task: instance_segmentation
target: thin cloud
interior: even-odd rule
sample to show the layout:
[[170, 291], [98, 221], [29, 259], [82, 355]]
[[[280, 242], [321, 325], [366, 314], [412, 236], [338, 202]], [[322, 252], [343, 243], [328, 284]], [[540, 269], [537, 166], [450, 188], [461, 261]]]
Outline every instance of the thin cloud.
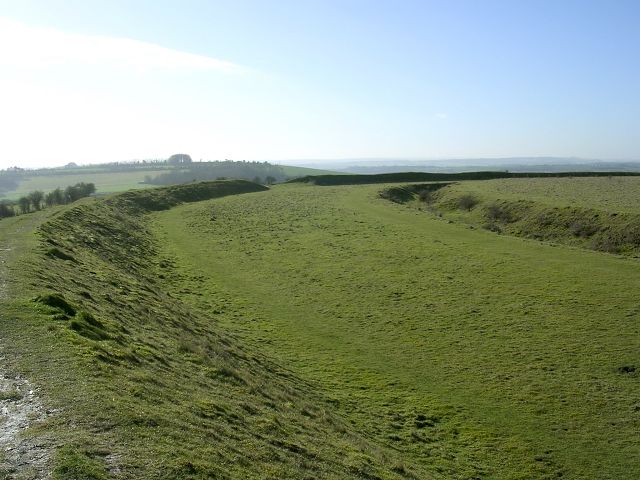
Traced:
[[170, 49], [151, 43], [125, 38], [62, 32], [58, 30], [32, 26], [0, 16], [0, 66], [19, 68], [43, 68], [51, 66], [70, 65], [108, 66], [134, 69], [138, 71], [154, 70], [158, 69], [173, 70], [187, 69], [192, 70], [209, 70], [230, 73], [238, 72], [246, 69], [234, 63], [206, 56]]

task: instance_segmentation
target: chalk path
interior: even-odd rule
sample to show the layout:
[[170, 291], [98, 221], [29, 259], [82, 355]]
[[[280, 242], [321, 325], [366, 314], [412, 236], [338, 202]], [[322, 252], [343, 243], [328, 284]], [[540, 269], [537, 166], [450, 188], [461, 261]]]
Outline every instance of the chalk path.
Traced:
[[[5, 338], [0, 338], [0, 479], [13, 480], [51, 479], [49, 464], [51, 453], [51, 446], [35, 437], [28, 434], [29, 427], [45, 419], [54, 412], [46, 410], [43, 406], [39, 396], [38, 388], [22, 375], [12, 369], [10, 360], [4, 350]], [[13, 219], [13, 225], [2, 225], [0, 229], [0, 326], [7, 321], [2, 304], [10, 298], [9, 286], [10, 278], [9, 270], [10, 256], [14, 250], [20, 246], [21, 236], [33, 230], [39, 222], [39, 218], [26, 218], [32, 215], [25, 215], [22, 219]]]

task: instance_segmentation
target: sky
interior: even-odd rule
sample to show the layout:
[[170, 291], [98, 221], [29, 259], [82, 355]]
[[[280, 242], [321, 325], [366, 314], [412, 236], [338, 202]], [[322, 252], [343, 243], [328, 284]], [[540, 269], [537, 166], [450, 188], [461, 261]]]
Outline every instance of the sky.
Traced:
[[158, 158], [186, 152], [195, 160], [235, 159], [301, 162], [317, 159], [374, 158], [440, 159], [551, 156], [611, 160], [640, 160], [640, 1], [540, 0], [504, 1], [314, 0], [0, 0], [0, 168], [54, 166]]

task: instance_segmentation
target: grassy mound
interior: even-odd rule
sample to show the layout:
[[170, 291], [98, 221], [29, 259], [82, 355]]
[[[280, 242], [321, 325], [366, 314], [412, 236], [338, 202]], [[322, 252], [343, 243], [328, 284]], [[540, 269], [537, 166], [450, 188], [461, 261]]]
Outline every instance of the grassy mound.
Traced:
[[[57, 412], [38, 428], [55, 440], [54, 473], [55, 479], [154, 478], [188, 479], [207, 478], [411, 478], [415, 476], [397, 460], [398, 455], [381, 448], [355, 433], [310, 386], [254, 349], [246, 348], [219, 328], [213, 312], [196, 311], [182, 301], [183, 292], [165, 279], [175, 275], [170, 265], [157, 256], [158, 243], [148, 228], [147, 212], [161, 210], [177, 204], [239, 193], [262, 191], [265, 187], [247, 182], [233, 181], [190, 185], [122, 194], [103, 201], [94, 201], [65, 208], [39, 227], [40, 245], [17, 265], [22, 273], [15, 281], [19, 296], [9, 304], [2, 334], [11, 340], [8, 353], [20, 354], [16, 366], [39, 385], [50, 410]], [[58, 254], [50, 255], [52, 245]]]
[[598, 178], [562, 178], [497, 180], [486, 182], [464, 182], [449, 186], [441, 190], [430, 199], [430, 208], [442, 212], [448, 212], [450, 217], [496, 232], [540, 240], [563, 243], [605, 252], [635, 255], [640, 254], [640, 216], [634, 208], [640, 196], [640, 181], [634, 177], [602, 177]]

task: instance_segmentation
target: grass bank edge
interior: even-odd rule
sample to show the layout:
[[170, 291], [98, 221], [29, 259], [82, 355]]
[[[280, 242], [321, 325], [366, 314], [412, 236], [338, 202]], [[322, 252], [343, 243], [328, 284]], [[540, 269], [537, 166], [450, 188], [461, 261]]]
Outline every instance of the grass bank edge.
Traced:
[[22, 273], [15, 277], [17, 296], [13, 298], [4, 332], [12, 341], [10, 351], [16, 359], [15, 365], [42, 387], [44, 401], [58, 413], [32, 430], [34, 435], [42, 435], [56, 448], [53, 465], [54, 478], [271, 478], [278, 477], [301, 478], [313, 471], [320, 478], [417, 478], [394, 453], [382, 450], [353, 431], [304, 385], [257, 352], [249, 351], [180, 301], [178, 292], [164, 292], [158, 270], [170, 275], [170, 266], [156, 264], [154, 240], [145, 228], [144, 214], [182, 204], [231, 194], [264, 191], [266, 187], [243, 181], [212, 182], [127, 193], [63, 208], [38, 227], [38, 243], [17, 261]]

